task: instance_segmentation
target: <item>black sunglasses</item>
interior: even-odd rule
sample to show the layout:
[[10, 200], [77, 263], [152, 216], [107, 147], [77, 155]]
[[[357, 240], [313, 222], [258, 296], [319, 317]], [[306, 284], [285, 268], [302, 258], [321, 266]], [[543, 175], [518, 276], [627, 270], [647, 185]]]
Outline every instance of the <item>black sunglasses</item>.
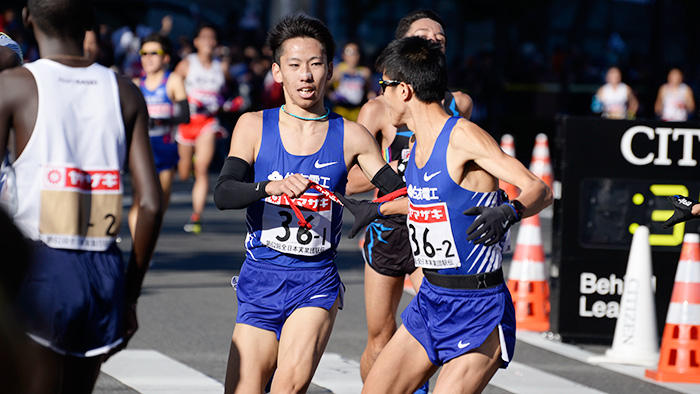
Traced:
[[379, 86], [380, 85], [382, 93], [384, 93], [386, 88], [388, 87], [400, 85], [401, 81], [393, 80], [386, 80], [380, 79], [378, 82]]

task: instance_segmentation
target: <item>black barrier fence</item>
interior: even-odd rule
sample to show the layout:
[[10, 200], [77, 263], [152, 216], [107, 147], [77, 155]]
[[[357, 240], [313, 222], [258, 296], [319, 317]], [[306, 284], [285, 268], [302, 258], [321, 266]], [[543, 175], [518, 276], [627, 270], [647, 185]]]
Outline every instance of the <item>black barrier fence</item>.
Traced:
[[678, 194], [700, 200], [700, 123], [678, 123], [653, 121], [610, 120], [595, 118], [563, 117], [558, 120], [558, 133], [553, 145], [558, 157], [556, 173], [561, 184], [561, 194], [554, 204], [551, 284], [552, 296], [552, 330], [561, 334], [563, 341], [596, 342], [611, 343], [618, 314], [632, 235], [640, 224], [649, 227], [655, 290], [657, 328], [660, 335], [664, 326], [684, 234], [700, 231], [697, 220], [665, 229], [662, 224], [673, 210], [667, 196]]

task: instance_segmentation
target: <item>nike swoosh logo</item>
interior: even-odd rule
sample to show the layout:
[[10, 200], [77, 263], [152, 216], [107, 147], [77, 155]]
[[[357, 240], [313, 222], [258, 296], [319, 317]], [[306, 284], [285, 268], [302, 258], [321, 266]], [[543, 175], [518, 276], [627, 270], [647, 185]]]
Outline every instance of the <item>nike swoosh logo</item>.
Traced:
[[309, 298], [311, 300], [319, 298], [323, 298], [329, 296], [326, 294], [322, 294], [318, 295], [315, 295]]
[[426, 173], [424, 173], [424, 181], [427, 182], [431, 180], [434, 177], [441, 173], [441, 171], [438, 171], [434, 173], [429, 175]]
[[457, 346], [461, 349], [465, 348], [470, 345], [470, 342], [465, 343], [467, 344], [462, 343], [462, 341], [460, 340]]
[[317, 159], [315, 163], [314, 162], [314, 167], [317, 169], [319, 169], [336, 164], [338, 163], [336, 162], [337, 161], [325, 163], [319, 163], [319, 162]]

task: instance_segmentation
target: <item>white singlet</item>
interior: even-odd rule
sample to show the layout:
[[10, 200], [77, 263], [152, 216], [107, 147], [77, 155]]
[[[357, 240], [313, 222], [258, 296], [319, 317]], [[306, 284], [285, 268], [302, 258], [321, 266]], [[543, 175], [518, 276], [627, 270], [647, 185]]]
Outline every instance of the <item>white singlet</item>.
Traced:
[[682, 83], [676, 88], [674, 88], [669, 85], [666, 85], [662, 99], [663, 106], [662, 111], [662, 119], [666, 121], [686, 121], [688, 117], [688, 111], [686, 105], [687, 92], [689, 88], [686, 84]]
[[603, 105], [603, 116], [607, 118], [620, 119], [624, 119], [626, 116], [629, 93], [629, 86], [623, 83], [619, 83], [616, 87], [610, 84], [605, 84], [602, 88], [600, 94], [599, 99]]
[[86, 67], [70, 67], [45, 58], [25, 65], [33, 75], [38, 89], [38, 111], [35, 126], [24, 150], [13, 164], [17, 182], [18, 208], [13, 220], [28, 238], [42, 241], [52, 248], [98, 251], [106, 250], [118, 234], [122, 211], [122, 193], [121, 176], [126, 154], [126, 139], [121, 110], [118, 86], [114, 72], [96, 63]]
[[213, 114], [217, 112], [221, 104], [221, 91], [225, 83], [225, 79], [221, 62], [215, 59], [212, 62], [209, 68], [205, 68], [200, 62], [196, 53], [187, 56], [188, 66], [187, 75], [185, 79], [185, 86], [191, 114], [201, 113], [204, 108], [209, 114]]

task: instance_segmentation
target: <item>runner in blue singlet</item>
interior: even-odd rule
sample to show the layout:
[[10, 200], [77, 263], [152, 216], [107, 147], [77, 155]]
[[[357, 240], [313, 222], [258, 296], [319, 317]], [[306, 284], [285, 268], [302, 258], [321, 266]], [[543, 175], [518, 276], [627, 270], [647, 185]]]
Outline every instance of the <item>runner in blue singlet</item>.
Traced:
[[[376, 358], [396, 330], [396, 313], [403, 290], [405, 276], [409, 274], [414, 289], [417, 291], [422, 279], [421, 269], [415, 267], [409, 244], [405, 215], [387, 218], [380, 218], [371, 223], [367, 228], [362, 246], [365, 263], [365, 281], [364, 285], [367, 327], [367, 343], [361, 358], [361, 378], [365, 378]], [[409, 152], [409, 140], [413, 134], [405, 125], [395, 127], [388, 115], [384, 97], [380, 96], [367, 102], [363, 107], [357, 121], [367, 128], [380, 144], [384, 158], [401, 176], [404, 172]], [[444, 52], [447, 40], [443, 22], [437, 14], [428, 10], [418, 10], [405, 15], [398, 23], [395, 34], [396, 38], [419, 36], [439, 43]], [[472, 108], [472, 100], [466, 93], [446, 90], [441, 104], [447, 113], [469, 119]], [[359, 169], [351, 169], [347, 189], [349, 194], [370, 190], [373, 186]], [[427, 383], [418, 393], [428, 393]]]
[[[215, 188], [215, 202], [220, 209], [247, 209], [246, 259], [237, 282], [238, 310], [233, 334], [225, 384], [227, 392], [261, 392], [273, 373], [271, 392], [304, 392], [308, 386], [329, 338], [337, 311], [342, 305], [343, 289], [334, 260], [340, 235], [342, 209], [331, 198], [310, 185], [343, 194], [347, 178], [347, 169], [357, 163], [376, 185], [388, 193], [402, 186], [402, 180], [382, 159], [377, 145], [365, 128], [325, 109], [322, 101], [329, 81], [330, 65], [334, 44], [331, 34], [321, 21], [302, 15], [285, 17], [269, 33], [268, 40], [275, 57], [271, 75], [283, 86], [285, 106], [242, 115], [235, 126], [229, 154]], [[382, 204], [381, 214], [400, 213], [405, 203]], [[302, 226], [303, 221], [310, 223], [312, 228]]]
[[[170, 73], [167, 69], [170, 61], [170, 53], [172, 48], [168, 39], [157, 34], [152, 34], [143, 39], [140, 50], [141, 62], [145, 75], [132, 81], [140, 88], [145, 99], [149, 114], [149, 137], [155, 163], [163, 193], [163, 206], [166, 210], [169, 202], [174, 171], [178, 163], [178, 148], [175, 139], [175, 125], [189, 122], [189, 108], [183, 79], [177, 74]], [[136, 222], [136, 207], [132, 206], [129, 215], [129, 223], [132, 233]]]
[[[551, 190], [517, 160], [506, 155], [486, 132], [467, 120], [446, 114], [440, 103], [446, 86], [445, 58], [437, 44], [418, 37], [408, 37], [391, 43], [381, 54], [379, 61], [383, 74], [381, 83], [390, 118], [396, 124], [406, 124], [417, 136], [405, 171], [409, 200], [408, 225], [410, 242], [416, 266], [422, 267], [425, 277], [418, 293], [402, 314], [403, 323], [376, 360], [365, 382], [364, 393], [406, 393], [416, 389], [442, 366], [435, 391], [448, 392], [481, 392], [499, 367], [505, 367], [512, 357], [515, 340], [515, 321], [513, 305], [503, 279], [501, 257], [510, 226], [522, 217], [535, 214], [551, 203]], [[517, 201], [506, 201], [498, 188], [499, 177], [523, 190]]]

